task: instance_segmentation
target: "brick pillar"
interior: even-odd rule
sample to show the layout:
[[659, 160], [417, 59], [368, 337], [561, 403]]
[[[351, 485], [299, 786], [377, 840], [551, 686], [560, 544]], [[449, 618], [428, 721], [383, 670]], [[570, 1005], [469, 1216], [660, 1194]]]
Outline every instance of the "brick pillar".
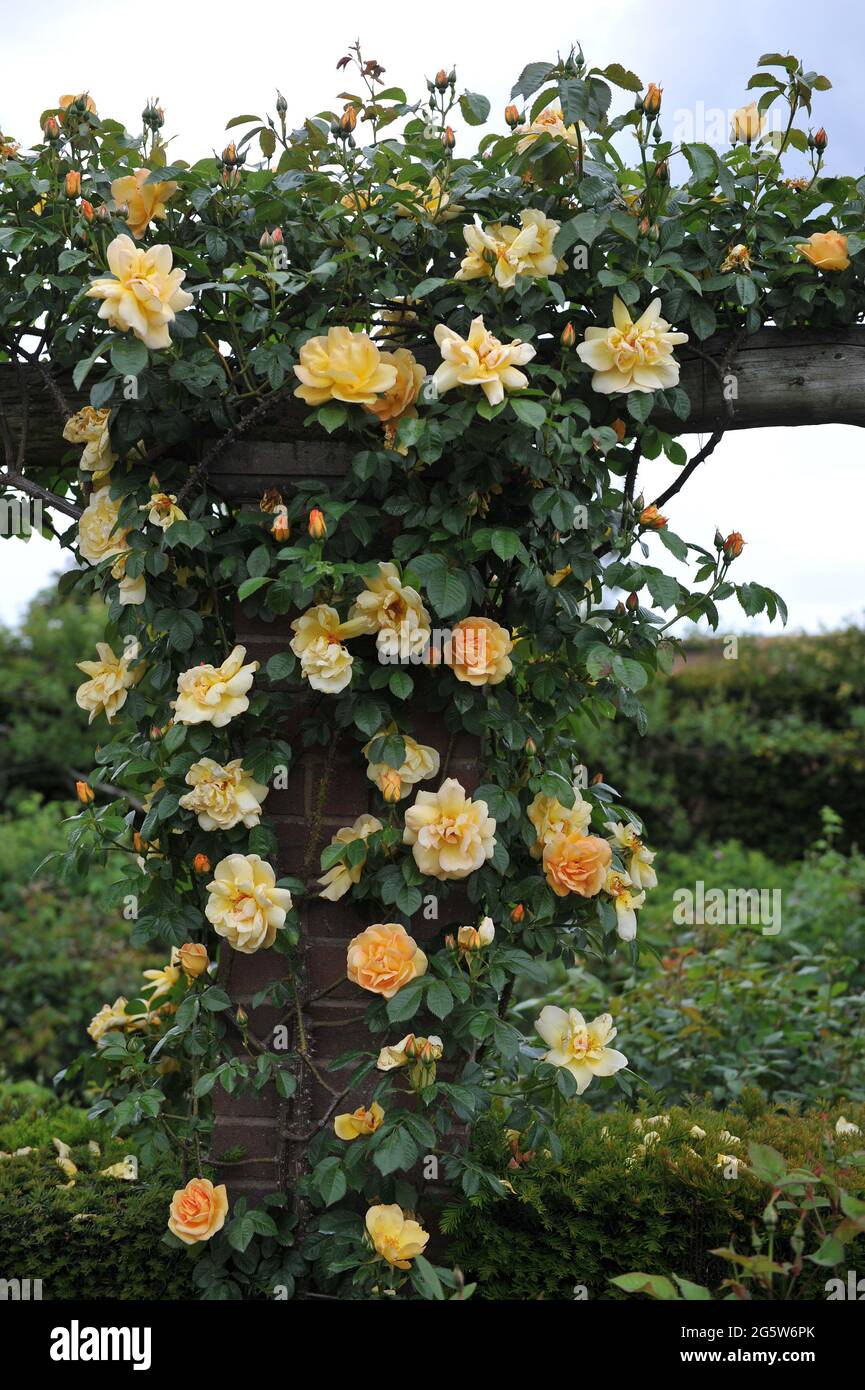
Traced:
[[[327, 1071], [330, 1059], [355, 1048], [372, 1046], [362, 1018], [371, 998], [345, 979], [348, 940], [374, 921], [367, 908], [362, 915], [352, 905], [351, 893], [335, 904], [316, 897], [320, 852], [337, 830], [374, 808], [375, 789], [368, 778], [359, 740], [344, 734], [327, 749], [316, 748], [296, 757], [286, 789], [272, 789], [263, 807], [279, 838], [276, 872], [305, 878], [311, 894], [299, 902], [303, 972], [303, 1026], [313, 1066], [331, 1087], [342, 1090], [342, 1074]], [[302, 1065], [297, 1092], [289, 1103], [281, 1100], [270, 1086], [261, 1094], [233, 1097], [216, 1087], [214, 1157], [241, 1146], [248, 1161], [227, 1165], [221, 1174], [233, 1195], [259, 1196], [274, 1189], [292, 1190], [304, 1168], [309, 1131], [367, 1100], [375, 1079], [338, 1102], [309, 1065]], [[252, 998], [269, 980], [285, 976], [285, 957], [271, 950], [244, 957], [222, 944], [220, 977], [235, 1004], [242, 1004], [249, 1015], [251, 1032], [266, 1044], [275, 1025], [285, 1021], [297, 1043], [297, 1021], [283, 1018], [269, 1005], [251, 1009]], [[411, 732], [420, 741], [438, 748], [442, 762], [440, 777], [422, 785], [434, 790], [445, 776], [456, 776], [469, 791], [478, 784], [478, 743], [466, 734], [449, 735], [442, 715], [431, 715], [417, 698], [404, 707]], [[247, 657], [265, 664], [271, 656], [286, 649], [291, 634], [287, 617], [266, 625], [239, 616], [236, 637], [247, 649]], [[409, 929], [422, 946], [441, 930], [440, 922], [426, 921], [418, 912]], [[447, 905], [448, 918], [462, 909], [453, 890]], [[301, 719], [305, 697], [298, 696]], [[411, 796], [399, 804], [402, 809], [411, 803]]]

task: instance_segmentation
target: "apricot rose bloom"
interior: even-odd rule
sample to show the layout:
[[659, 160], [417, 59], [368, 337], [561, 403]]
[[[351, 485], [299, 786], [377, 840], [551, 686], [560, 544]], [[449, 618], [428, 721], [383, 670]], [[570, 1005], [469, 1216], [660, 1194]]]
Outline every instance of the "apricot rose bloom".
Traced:
[[328, 694], [340, 693], [351, 682], [353, 658], [343, 643], [344, 638], [356, 636], [369, 629], [363, 621], [352, 619], [342, 623], [336, 610], [328, 604], [318, 604], [290, 624], [295, 635], [289, 644], [292, 651], [300, 660], [302, 673], [312, 688]]
[[629, 311], [618, 296], [613, 296], [613, 327], [589, 327], [577, 351], [579, 358], [593, 370], [592, 389], [603, 394], [653, 391], [678, 385], [680, 369], [671, 352], [675, 346], [688, 341], [688, 334], [671, 331], [669, 323], [660, 316], [660, 298], [653, 299], [638, 320], [632, 321]]
[[346, 327], [330, 327], [326, 336], [311, 337], [300, 349], [300, 363], [293, 368], [301, 383], [293, 393], [310, 405], [320, 405], [332, 399], [365, 406], [372, 406], [381, 395], [396, 385], [398, 373], [396, 366], [383, 360], [379, 349], [366, 333], [353, 331]]
[[750, 143], [760, 135], [765, 126], [765, 119], [761, 114], [756, 103], [752, 102], [735, 110], [732, 119], [731, 140], [741, 140]]
[[517, 339], [504, 345], [485, 328], [483, 317], [479, 316], [472, 321], [468, 337], [464, 339], [444, 324], [437, 325], [434, 335], [443, 359], [433, 378], [438, 394], [442, 395], [456, 386], [480, 386], [491, 406], [504, 400], [506, 390], [518, 390], [528, 386], [528, 378], [518, 368], [532, 360], [536, 354], [534, 346]]
[[428, 961], [425, 954], [401, 924], [387, 923], [372, 925], [350, 941], [347, 952], [347, 974], [350, 981], [389, 1000], [406, 984], [426, 973]]
[[[401, 734], [406, 749], [403, 762], [397, 770], [383, 762], [368, 762], [367, 775], [382, 791], [393, 789], [398, 794], [385, 798], [395, 801], [403, 799], [418, 782], [437, 776], [440, 768], [440, 756], [437, 750], [431, 746], [420, 744], [408, 734]], [[375, 740], [371, 740], [361, 751], [369, 759], [369, 751]], [[387, 728], [386, 733], [396, 733], [395, 726]], [[389, 774], [396, 774], [393, 779]]]
[[521, 137], [517, 147], [519, 153], [523, 153], [539, 136], [546, 135], [565, 140], [569, 145], [576, 146], [578, 142], [577, 128], [573, 125], [565, 126], [561, 105], [553, 105], [540, 112], [529, 125], [518, 128], [514, 133]]
[[512, 670], [510, 654], [514, 646], [510, 634], [504, 627], [489, 618], [469, 616], [457, 623], [452, 630], [448, 649], [447, 662], [457, 678], [474, 686], [496, 685], [502, 682]]
[[199, 826], [205, 831], [228, 830], [241, 823], [248, 829], [259, 824], [261, 805], [270, 788], [256, 781], [244, 770], [240, 757], [222, 765], [207, 756], [190, 765], [184, 780], [193, 789], [180, 798], [179, 805], [197, 814]]
[[101, 642], [97, 644], [98, 661], [85, 661], [77, 663], [79, 669], [90, 678], [76, 690], [76, 703], [81, 708], [90, 712], [89, 724], [102, 712], [111, 723], [126, 701], [128, 692], [140, 679], [144, 672], [143, 663], [132, 669], [132, 663], [138, 660], [138, 646], [135, 642], [128, 644], [121, 655], [117, 656], [109, 644]]
[[458, 281], [493, 277], [501, 289], [513, 287], [517, 275], [532, 277], [551, 276], [562, 270], [565, 264], [553, 253], [553, 243], [561, 225], [537, 209], [527, 209], [520, 214], [521, 228], [496, 223], [483, 227], [477, 215], [474, 224], [463, 227], [463, 234], [468, 250], [455, 277]]
[[557, 896], [564, 897], [571, 893], [587, 898], [595, 896], [603, 886], [612, 856], [609, 844], [600, 837], [575, 833], [563, 834], [551, 835], [544, 846], [542, 858], [547, 883]]
[[193, 1178], [181, 1189], [175, 1191], [171, 1202], [168, 1223], [169, 1230], [188, 1246], [209, 1239], [222, 1229], [228, 1212], [228, 1200], [226, 1186], [222, 1184], [216, 1187], [207, 1178]]
[[79, 461], [79, 467], [82, 471], [98, 474], [108, 474], [118, 457], [112, 450], [108, 423], [111, 410], [107, 408], [97, 409], [86, 405], [69, 418], [64, 425], [63, 438], [71, 443], [86, 445]]
[[207, 949], [202, 943], [186, 942], [179, 949], [177, 958], [186, 978], [187, 985], [206, 972], [210, 964]]
[[121, 234], [109, 244], [106, 255], [113, 278], [104, 277], [93, 281], [85, 296], [104, 300], [97, 315], [120, 333], [132, 331], [149, 349], [157, 350], [170, 347], [171, 342], [168, 325], [175, 320], [176, 314], [189, 307], [193, 301], [192, 295], [180, 288], [185, 277], [185, 271], [172, 268], [172, 251], [166, 244], [156, 244], [146, 251], [136, 246], [130, 237]]
[[549, 1005], [544, 1007], [535, 1024], [536, 1031], [549, 1048], [543, 1060], [552, 1065], [567, 1068], [577, 1081], [577, 1094], [582, 1094], [594, 1078], [609, 1076], [627, 1066], [628, 1060], [625, 1055], [607, 1045], [617, 1034], [610, 1014], [602, 1014], [587, 1024], [580, 1012], [574, 1008], [567, 1011], [555, 1006]]
[[334, 1122], [334, 1130], [337, 1137], [346, 1142], [350, 1142], [362, 1136], [368, 1136], [376, 1132], [383, 1122], [385, 1113], [382, 1107], [377, 1102], [373, 1102], [368, 1110], [362, 1106], [353, 1112], [336, 1116]]
[[166, 214], [166, 204], [176, 191], [177, 183], [170, 181], [146, 182], [152, 172], [148, 169], [138, 169], [132, 174], [115, 179], [111, 185], [111, 193], [116, 205], [125, 205], [128, 210], [126, 220], [133, 238], [139, 239], [144, 235], [151, 220], [164, 219]]
[[289, 890], [276, 887], [276, 877], [272, 866], [255, 854], [231, 854], [218, 863], [214, 871], [214, 879], [207, 885], [208, 897], [205, 914], [219, 936], [224, 937], [234, 949], [243, 954], [250, 954], [273, 945], [277, 930], [283, 927], [287, 913], [292, 907], [292, 898]]
[[396, 372], [396, 379], [393, 385], [364, 408], [384, 423], [398, 420], [407, 414], [416, 415], [414, 406], [426, 375], [424, 367], [418, 363], [411, 351], [405, 348], [398, 348], [392, 351], [381, 351], [380, 360], [384, 365], [393, 367]]
[[528, 808], [527, 815], [536, 833], [536, 840], [530, 851], [533, 858], [540, 859], [546, 845], [554, 835], [566, 835], [587, 836], [592, 809], [590, 804], [582, 799], [579, 793], [575, 793], [575, 801], [573, 807], [566, 807], [554, 797], [538, 793]]
[[430, 639], [430, 616], [418, 592], [412, 587], [403, 584], [396, 565], [391, 562], [378, 562], [378, 576], [364, 576], [365, 587], [356, 598], [349, 612], [349, 623], [353, 624], [353, 633], [376, 634], [378, 648], [389, 656], [398, 657], [403, 640], [410, 654], [420, 654]]
[[[352, 885], [359, 882], [366, 862], [366, 852], [357, 863], [350, 864], [341, 860], [330, 867], [318, 880], [322, 888], [319, 896], [330, 901], [337, 901], [342, 898]], [[359, 840], [365, 841], [373, 834], [383, 829], [383, 823], [372, 814], [364, 813], [357, 817], [352, 826], [340, 828], [331, 839], [331, 844], [340, 844], [347, 845]]]
[[406, 810], [403, 842], [411, 845], [414, 859], [422, 874], [442, 880], [458, 880], [466, 877], [492, 858], [495, 850], [495, 820], [489, 816], [486, 802], [471, 800], [457, 779], [445, 779], [437, 792], [420, 791], [413, 806]]
[[366, 1229], [373, 1248], [378, 1256], [392, 1266], [405, 1270], [410, 1268], [411, 1260], [422, 1253], [428, 1243], [429, 1235], [415, 1220], [407, 1219], [399, 1205], [373, 1205], [366, 1214]]
[[211, 723], [215, 728], [224, 727], [230, 720], [246, 711], [249, 705], [248, 693], [259, 665], [258, 660], [244, 665], [246, 649], [238, 644], [219, 667], [203, 663], [184, 672], [178, 677], [178, 695], [171, 705], [175, 712], [175, 721], [185, 724]]
[[807, 242], [797, 244], [796, 250], [817, 268], [826, 271], [843, 271], [849, 267], [848, 242], [847, 236], [834, 230], [822, 233], [816, 232], [811, 235]]

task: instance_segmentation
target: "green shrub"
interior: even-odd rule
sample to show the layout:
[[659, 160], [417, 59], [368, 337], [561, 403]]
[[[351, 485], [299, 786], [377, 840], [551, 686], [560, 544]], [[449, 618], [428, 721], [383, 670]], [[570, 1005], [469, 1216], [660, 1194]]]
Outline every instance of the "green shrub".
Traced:
[[[654, 1120], [625, 1111], [599, 1115], [580, 1102], [572, 1104], [560, 1132], [563, 1145], [561, 1162], [541, 1153], [510, 1169], [511, 1150], [501, 1124], [491, 1116], [475, 1132], [478, 1157], [496, 1166], [514, 1190], [499, 1198], [485, 1186], [474, 1198], [449, 1206], [443, 1222], [450, 1239], [448, 1255], [479, 1285], [479, 1296], [489, 1299], [573, 1299], [576, 1285], [585, 1286], [589, 1299], [625, 1297], [608, 1280], [633, 1271], [680, 1276], [717, 1288], [730, 1270], [711, 1250], [730, 1245], [749, 1255], [765, 1236], [763, 1214], [773, 1189], [753, 1172], [748, 1142], [772, 1146], [793, 1166], [821, 1164], [856, 1199], [865, 1194], [865, 1144], [861, 1136], [834, 1134], [838, 1111], [801, 1114], [764, 1111], [762, 1097], [752, 1091], [743, 1096], [743, 1108], [718, 1112], [702, 1105], [672, 1110]], [[825, 1298], [825, 1281], [834, 1271], [806, 1259], [789, 1295], [795, 1298]], [[777, 1259], [787, 1250], [796, 1214], [784, 1209], [773, 1232]], [[861, 1235], [845, 1246], [845, 1267], [865, 1273], [865, 1240]], [[718, 1154], [742, 1156], [733, 1180], [717, 1162]], [[865, 1107], [846, 1106], [845, 1117], [865, 1128]], [[705, 1139], [691, 1136], [694, 1124], [705, 1130]], [[806, 1250], [812, 1254], [821, 1244], [818, 1234]], [[830, 1230], [834, 1227], [828, 1209], [822, 1214]], [[644, 1143], [647, 1132], [660, 1138]]]
[[106, 905], [111, 896], [111, 873], [97, 867], [90, 868], [85, 882], [62, 882], [50, 863], [33, 876], [39, 862], [65, 843], [64, 817], [81, 808], [54, 802], [42, 805], [34, 794], [0, 820], [0, 1064], [11, 1076], [47, 1081], [89, 1045], [85, 1027], [104, 1001], [112, 1002], [119, 993], [130, 995], [140, 984], [141, 965], [163, 963], [130, 948], [129, 926], [118, 909]]
[[[102, 1175], [101, 1170], [121, 1160], [130, 1149], [128, 1141], [114, 1140], [83, 1111], [62, 1103], [44, 1089], [26, 1083], [0, 1087], [0, 1224], [0, 1277], [42, 1280], [43, 1299], [154, 1299], [199, 1297], [192, 1280], [194, 1266], [185, 1250], [174, 1250], [163, 1243], [170, 1196], [181, 1180], [168, 1159], [149, 1169], [133, 1182]], [[77, 1171], [73, 1186], [58, 1164], [54, 1137], [69, 1145]], [[31, 1148], [31, 1153], [15, 1155], [18, 1148]]]

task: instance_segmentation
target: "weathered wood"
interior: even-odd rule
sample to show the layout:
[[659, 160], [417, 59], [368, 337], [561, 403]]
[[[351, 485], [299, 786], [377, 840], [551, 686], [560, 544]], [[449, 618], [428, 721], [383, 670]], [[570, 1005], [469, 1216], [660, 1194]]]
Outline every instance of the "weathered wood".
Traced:
[[[727, 366], [733, 399], [725, 401], [720, 371], [730, 341], [722, 337], [712, 338], [698, 350], [691, 346], [680, 351], [681, 383], [691, 399], [691, 412], [686, 422], [659, 412], [652, 421], [672, 433], [705, 433], [720, 428], [731, 430], [824, 424], [865, 425], [865, 324], [836, 330], [812, 329], [784, 332], [769, 327], [743, 340]], [[299, 401], [288, 400], [276, 408], [265, 426], [255, 428], [256, 439], [228, 446], [214, 464], [213, 475], [223, 480], [226, 496], [248, 495], [278, 482], [281, 477], [304, 475], [334, 476], [343, 470], [354, 446], [324, 436], [315, 439], [303, 424], [309, 410]], [[31, 467], [53, 469], [68, 448], [63, 440], [57, 411], [36, 371], [29, 370], [31, 407], [26, 460]], [[0, 363], [0, 403], [16, 439], [21, 413], [20, 386], [13, 366]], [[60, 382], [72, 409], [86, 403], [87, 395], [73, 391], [69, 382]], [[431, 370], [439, 359], [434, 347], [415, 348], [417, 357]]]

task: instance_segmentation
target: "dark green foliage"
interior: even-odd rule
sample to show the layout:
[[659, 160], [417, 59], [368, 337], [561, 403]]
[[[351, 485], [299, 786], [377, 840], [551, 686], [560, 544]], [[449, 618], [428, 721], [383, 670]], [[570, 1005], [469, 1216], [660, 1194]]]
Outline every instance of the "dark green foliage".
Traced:
[[[42, 1299], [187, 1299], [199, 1297], [192, 1281], [193, 1264], [187, 1251], [172, 1249], [162, 1243], [171, 1195], [182, 1180], [168, 1162], [144, 1170], [134, 1183], [101, 1175], [101, 1170], [121, 1160], [129, 1150], [128, 1141], [107, 1139], [105, 1130], [88, 1120], [84, 1111], [62, 1104], [43, 1088], [22, 1084], [0, 1088], [0, 1149], [14, 1156], [0, 1159], [0, 1272], [5, 1278], [42, 1279]], [[73, 1187], [56, 1162], [55, 1136], [71, 1146], [71, 1158], [79, 1170]], [[15, 1156], [15, 1148], [32, 1147], [31, 1154]], [[89, 1150], [90, 1141], [100, 1144], [99, 1155]]]
[[[744, 1110], [717, 1112], [703, 1105], [666, 1111], [670, 1123], [642, 1121], [638, 1132], [633, 1112], [598, 1115], [576, 1102], [560, 1129], [564, 1150], [562, 1163], [555, 1163], [541, 1153], [519, 1168], [506, 1169], [511, 1153], [503, 1130], [492, 1117], [476, 1130], [477, 1153], [513, 1184], [514, 1192], [502, 1200], [485, 1189], [472, 1200], [448, 1207], [444, 1223], [451, 1237], [447, 1256], [479, 1283], [479, 1296], [489, 1299], [573, 1299], [575, 1286], [584, 1284], [589, 1299], [623, 1297], [608, 1281], [614, 1276], [633, 1271], [679, 1275], [716, 1288], [729, 1274], [729, 1267], [710, 1253], [715, 1248], [732, 1244], [744, 1254], [753, 1254], [752, 1231], [763, 1239], [762, 1213], [771, 1194], [770, 1187], [745, 1168], [732, 1180], [715, 1164], [718, 1152], [748, 1157], [748, 1140], [775, 1147], [793, 1165], [825, 1164], [846, 1191], [860, 1198], [865, 1192], [865, 1145], [860, 1136], [835, 1136], [836, 1115], [814, 1110], [802, 1115], [763, 1110], [762, 1096], [752, 1090], [743, 1097]], [[825, 1280], [835, 1272], [805, 1260], [790, 1296], [797, 1298], [825, 1298]], [[776, 1259], [787, 1259], [793, 1217], [782, 1211], [775, 1238]], [[865, 1272], [865, 1240], [860, 1236], [846, 1247], [845, 1267]], [[865, 1129], [863, 1107], [848, 1106], [844, 1114]], [[640, 1151], [641, 1137], [653, 1129], [661, 1139]], [[704, 1140], [689, 1135], [695, 1123], [707, 1132]], [[723, 1129], [733, 1132], [740, 1142], [720, 1138]], [[815, 1251], [820, 1239], [805, 1248]]]

